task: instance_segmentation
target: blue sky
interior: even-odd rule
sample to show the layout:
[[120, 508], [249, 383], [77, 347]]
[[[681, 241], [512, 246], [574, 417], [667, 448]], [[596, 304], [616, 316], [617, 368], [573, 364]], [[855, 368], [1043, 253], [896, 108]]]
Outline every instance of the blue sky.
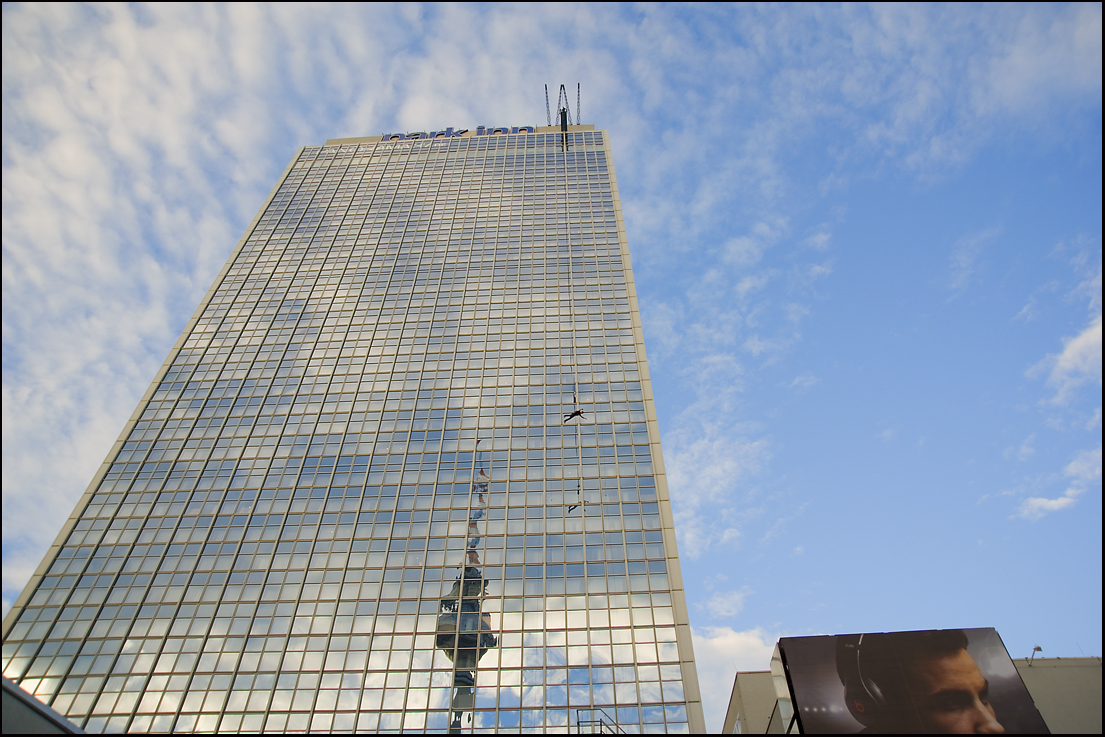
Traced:
[[335, 137], [449, 126], [541, 124], [544, 84], [583, 83], [583, 121], [610, 130], [644, 324], [709, 725], [719, 726], [734, 670], [763, 668], [779, 635], [962, 626], [996, 626], [1015, 657], [1040, 644], [1049, 657], [1101, 654], [1101, 5], [928, 6], [512, 5], [474, 6], [11, 6], [3, 10], [3, 592], [5, 612], [33, 570], [240, 234], [296, 148]]

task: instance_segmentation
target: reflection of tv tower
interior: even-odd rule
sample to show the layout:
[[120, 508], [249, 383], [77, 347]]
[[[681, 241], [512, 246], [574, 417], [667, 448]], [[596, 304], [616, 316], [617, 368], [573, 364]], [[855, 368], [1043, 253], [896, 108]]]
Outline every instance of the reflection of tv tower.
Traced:
[[440, 611], [437, 623], [436, 644], [454, 664], [454, 693], [451, 705], [453, 717], [449, 733], [461, 733], [463, 712], [469, 712], [469, 722], [474, 705], [475, 668], [487, 650], [497, 645], [497, 639], [491, 632], [490, 615], [481, 611], [482, 599], [486, 591], [487, 583], [482, 574], [478, 548], [483, 538], [478, 522], [485, 517], [488, 491], [490, 479], [477, 449], [477, 463], [480, 467], [471, 486], [472, 495], [467, 534], [467, 563], [447, 595], [440, 600]]
[[485, 517], [488, 491], [490, 480], [478, 451], [479, 439], [476, 444], [477, 450], [477, 463], [481, 465], [472, 484], [472, 492], [474, 497], [471, 502], [471, 509], [469, 516], [467, 547], [468, 564], [475, 566], [481, 565], [479, 557], [478, 547], [482, 540], [482, 536], [477, 522]]

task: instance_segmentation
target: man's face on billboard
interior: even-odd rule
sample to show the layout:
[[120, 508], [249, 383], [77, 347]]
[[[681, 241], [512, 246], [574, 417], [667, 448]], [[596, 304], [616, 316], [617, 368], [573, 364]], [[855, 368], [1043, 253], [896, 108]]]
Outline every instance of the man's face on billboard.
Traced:
[[971, 655], [965, 650], [960, 650], [954, 654], [934, 657], [921, 657], [914, 661], [914, 694], [926, 732], [952, 734], [1004, 734], [1004, 729], [996, 718], [995, 712], [989, 701], [989, 684]]

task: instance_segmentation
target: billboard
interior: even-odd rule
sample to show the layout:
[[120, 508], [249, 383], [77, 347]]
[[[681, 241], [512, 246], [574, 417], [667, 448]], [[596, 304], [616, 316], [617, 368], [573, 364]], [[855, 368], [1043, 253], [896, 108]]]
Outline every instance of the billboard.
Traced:
[[798, 729], [804, 733], [942, 733], [948, 734], [1049, 733], [996, 630], [989, 628], [825, 636], [781, 638], [778, 647]]

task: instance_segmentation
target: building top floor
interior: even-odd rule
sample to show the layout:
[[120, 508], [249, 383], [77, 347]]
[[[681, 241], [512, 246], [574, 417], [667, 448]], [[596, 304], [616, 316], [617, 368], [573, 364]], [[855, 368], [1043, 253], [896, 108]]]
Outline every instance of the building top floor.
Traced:
[[[446, 137], [459, 137], [463, 138], [523, 133], [557, 133], [562, 131], [561, 126], [484, 126], [480, 125], [472, 129], [447, 127], [441, 130], [414, 131], [403, 133], [386, 133], [382, 135], [330, 139], [326, 141], [326, 146], [366, 143], [374, 143], [393, 140], [419, 140]], [[569, 125], [567, 129], [571, 133], [595, 130], [595, 126], [591, 124]]]

